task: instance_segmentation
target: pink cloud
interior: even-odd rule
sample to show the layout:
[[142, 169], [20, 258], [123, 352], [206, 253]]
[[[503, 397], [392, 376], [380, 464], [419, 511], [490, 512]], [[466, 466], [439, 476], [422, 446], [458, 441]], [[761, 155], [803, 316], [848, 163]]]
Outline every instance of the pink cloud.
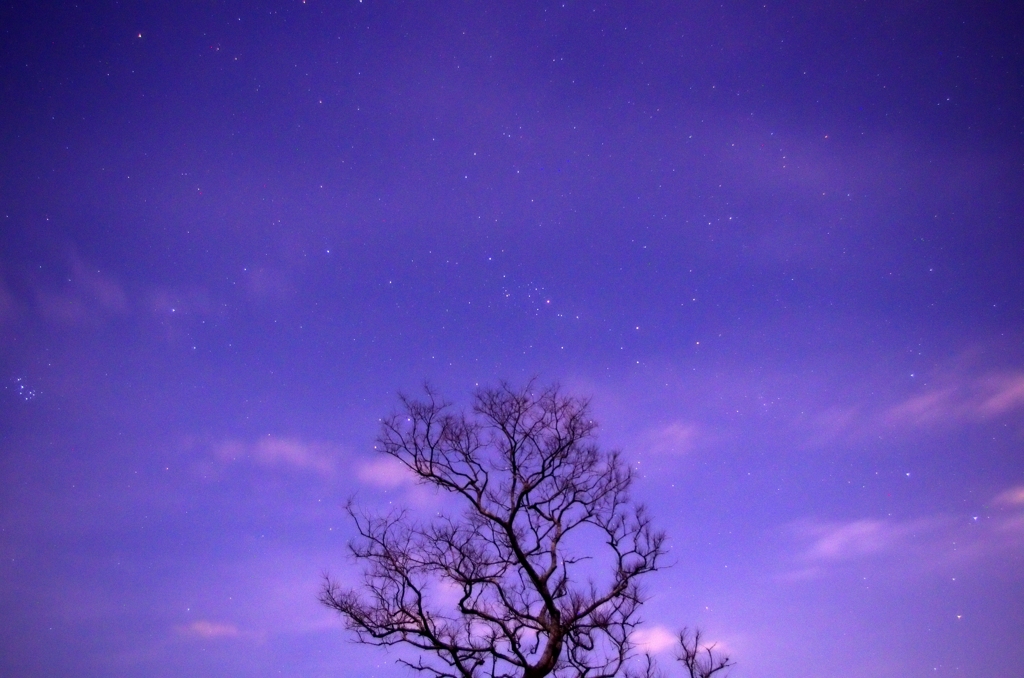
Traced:
[[998, 506], [1007, 507], [1020, 507], [1024, 508], [1024, 485], [1020, 485], [1008, 489], [1002, 492], [994, 498], [993, 503]]
[[796, 581], [818, 577], [830, 570], [840, 568], [845, 564], [866, 559], [884, 559], [895, 569], [926, 570], [949, 564], [1004, 557], [1008, 553], [1017, 553], [1024, 547], [1024, 486], [1011, 488], [997, 495], [992, 504], [1011, 509], [1005, 512], [992, 513], [979, 507], [976, 514], [960, 515], [936, 515], [906, 520], [864, 518], [841, 522], [805, 520], [790, 525], [790, 529], [803, 544], [791, 562], [793, 569], [782, 575], [783, 580]]
[[990, 416], [996, 416], [1024, 406], [1024, 374], [1018, 373], [997, 376], [991, 379], [991, 383], [987, 384], [988, 388], [988, 396], [979, 404], [978, 409], [980, 413]]
[[17, 314], [17, 302], [4, 277], [2, 268], [0, 268], [0, 326], [13, 319]]
[[398, 460], [391, 457], [382, 457], [360, 464], [357, 469], [357, 478], [362, 482], [369, 485], [385, 489], [393, 489], [405, 485], [412, 484], [416, 481], [414, 474]]
[[91, 302], [96, 306], [106, 311], [113, 312], [124, 312], [127, 308], [127, 298], [121, 287], [111, 277], [100, 270], [88, 264], [78, 255], [72, 252], [68, 254], [71, 265], [71, 271], [69, 277], [70, 286], [79, 296]]
[[237, 441], [225, 441], [215, 447], [214, 454], [221, 464], [228, 465], [247, 459], [261, 468], [280, 470], [294, 470], [310, 472], [323, 476], [332, 476], [336, 468], [337, 450], [332, 446], [317, 442], [310, 443], [292, 438], [285, 438], [268, 435], [251, 444], [247, 444]]
[[643, 627], [639, 629], [632, 634], [632, 640], [641, 651], [653, 654], [661, 653], [679, 646], [679, 636], [664, 626], [657, 625], [655, 626]]
[[952, 383], [947, 382], [905, 400], [890, 408], [885, 417], [889, 422], [916, 425], [926, 425], [936, 423], [953, 423], [982, 421], [998, 417], [1024, 407], [1024, 373], [1014, 371], [986, 375], [981, 377], [969, 378]]
[[187, 625], [179, 627], [179, 632], [185, 635], [206, 639], [234, 638], [240, 635], [238, 628], [234, 625], [229, 623], [222, 623], [205, 620], [199, 620]]
[[814, 539], [802, 556], [810, 560], [843, 560], [878, 553], [891, 549], [915, 531], [914, 524], [903, 524], [879, 520], [864, 519], [842, 523], [810, 525], [805, 527], [805, 532]]
[[270, 467], [284, 466], [316, 472], [322, 475], [331, 475], [334, 470], [334, 459], [325, 447], [316, 443], [311, 444], [292, 439], [271, 437], [262, 438], [255, 446], [253, 455], [259, 465]]
[[48, 288], [37, 285], [35, 291], [35, 304], [37, 312], [46, 320], [62, 324], [75, 324], [94, 321], [105, 316], [121, 314], [128, 311], [128, 299], [122, 288], [112, 277], [89, 265], [76, 253], [70, 250], [66, 254], [70, 271], [58, 288]]
[[646, 437], [646, 446], [648, 451], [657, 454], [685, 454], [692, 450], [700, 436], [700, 429], [695, 423], [678, 421], [650, 431]]

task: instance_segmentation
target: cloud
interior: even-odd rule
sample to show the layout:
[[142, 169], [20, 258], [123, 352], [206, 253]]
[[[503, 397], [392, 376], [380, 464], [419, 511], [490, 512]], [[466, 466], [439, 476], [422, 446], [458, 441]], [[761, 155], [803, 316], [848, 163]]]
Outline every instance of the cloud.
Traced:
[[1024, 373], [1001, 375], [995, 377], [990, 380], [987, 396], [978, 405], [978, 411], [982, 414], [989, 416], [998, 416], [1024, 406]]
[[679, 636], [663, 626], [653, 626], [639, 629], [632, 634], [632, 640], [641, 651], [653, 654], [660, 653], [679, 646]]
[[420, 512], [425, 516], [434, 514], [450, 504], [451, 497], [445, 492], [428, 482], [423, 482], [410, 470], [395, 458], [388, 456], [381, 456], [357, 464], [355, 470], [356, 477], [361, 483], [384, 491], [401, 490], [402, 500], [408, 507]]
[[1004, 507], [1020, 507], [1024, 508], [1024, 484], [1007, 489], [996, 496], [993, 500], [993, 504]]
[[258, 464], [268, 467], [278, 467], [282, 466], [315, 472], [324, 475], [330, 475], [334, 470], [334, 460], [322, 445], [304, 443], [294, 439], [269, 437], [261, 439], [255, 446], [254, 456]]
[[1024, 372], [1008, 371], [948, 382], [902, 401], [889, 409], [886, 417], [890, 422], [921, 426], [930, 424], [978, 422], [996, 418], [1024, 407]]
[[992, 504], [1002, 510], [1001, 515], [997, 516], [995, 523], [995, 529], [1007, 544], [1024, 547], [1024, 485], [1020, 485], [1009, 488], [1000, 493], [993, 499]]
[[362, 482], [369, 485], [385, 489], [394, 489], [404, 485], [413, 484], [416, 479], [412, 472], [403, 464], [393, 457], [382, 457], [360, 464], [357, 468], [357, 478]]
[[3, 267], [0, 265], [0, 326], [4, 325], [7, 321], [14, 319], [17, 314], [18, 309], [14, 293], [10, 289], [5, 278]]
[[941, 514], [906, 520], [864, 518], [842, 522], [804, 520], [790, 524], [788, 528], [802, 545], [790, 560], [791, 569], [782, 575], [783, 579], [793, 581], [817, 578], [830, 570], [871, 559], [877, 564], [883, 560], [897, 570], [925, 571], [954, 564], [984, 560], [994, 563], [1007, 562], [1006, 555], [1020, 552], [1024, 545], [1024, 486], [1016, 486], [1000, 493], [992, 500], [992, 505], [1010, 509], [1004, 512], [991, 512], [979, 507], [974, 513], [958, 515]]
[[77, 324], [94, 321], [107, 316], [122, 314], [128, 311], [127, 296], [121, 287], [112, 277], [89, 265], [75, 252], [68, 250], [66, 254], [69, 269], [66, 277], [58, 287], [54, 288], [37, 285], [35, 289], [35, 307], [40, 316], [48, 321], [60, 324]]
[[205, 620], [199, 620], [187, 625], [178, 627], [179, 632], [185, 635], [205, 639], [235, 638], [241, 635], [238, 629], [235, 625], [228, 623], [222, 623]]
[[897, 422], [907, 422], [917, 424], [921, 424], [940, 417], [945, 413], [953, 409], [956, 393], [955, 389], [945, 388], [930, 391], [907, 399], [890, 408], [888, 413], [889, 418]]
[[[813, 450], [828, 446], [861, 444], [895, 435], [912, 436], [947, 431], [953, 428], [1005, 422], [1020, 429], [1024, 407], [1024, 372], [1017, 365], [994, 369], [978, 365], [974, 353], [993, 354], [1000, 352], [989, 346], [984, 346], [977, 351], [956, 357], [928, 372], [909, 375], [874, 374], [868, 369], [863, 377], [850, 377], [846, 389], [827, 388], [845, 400], [830, 402], [824, 383], [811, 380], [796, 384], [787, 397], [788, 409], [779, 408], [778, 420], [796, 447]], [[785, 375], [778, 375], [775, 380], [785, 384]]]
[[901, 523], [890, 521], [863, 519], [843, 523], [821, 524], [804, 524], [803, 533], [813, 540], [803, 554], [804, 559], [814, 561], [831, 561], [844, 560], [876, 554], [893, 549], [926, 526], [922, 522]]
[[646, 447], [652, 454], [686, 454], [694, 448], [700, 436], [700, 429], [695, 423], [678, 421], [650, 431], [646, 437]]
[[851, 406], [831, 406], [819, 411], [809, 413], [801, 412], [794, 424], [799, 430], [805, 446], [819, 447], [848, 442], [859, 434], [859, 428], [862, 424], [864, 416], [860, 408]]
[[226, 465], [247, 459], [258, 466], [268, 469], [280, 469], [310, 472], [323, 476], [331, 476], [335, 472], [337, 452], [333, 446], [321, 443], [308, 443], [297, 439], [278, 437], [268, 435], [251, 444], [246, 444], [236, 441], [226, 441], [215, 447], [214, 455], [221, 463]]
[[[888, 519], [859, 519], [842, 522], [830, 522], [815, 520], [805, 520], [792, 523], [789, 528], [803, 545], [791, 560], [791, 569], [781, 576], [784, 580], [794, 581], [812, 579], [846, 564], [871, 559], [891, 559], [898, 555], [901, 563], [918, 564], [923, 563], [934, 564], [965, 554], [948, 552], [951, 536], [959, 531], [954, 521], [946, 517], [933, 517], [901, 521]], [[963, 534], [958, 538], [952, 539], [953, 543], [960, 542], [967, 548], [968, 543], [978, 544], [978, 535]]]

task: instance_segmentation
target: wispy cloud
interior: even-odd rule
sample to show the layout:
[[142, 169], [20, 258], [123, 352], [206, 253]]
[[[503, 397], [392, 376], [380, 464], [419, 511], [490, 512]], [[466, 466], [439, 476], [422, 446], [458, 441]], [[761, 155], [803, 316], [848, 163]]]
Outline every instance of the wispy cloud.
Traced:
[[633, 633], [632, 638], [639, 650], [652, 654], [662, 653], [679, 646], [679, 639], [678, 635], [667, 628], [659, 625], [654, 626], [644, 627], [639, 629]]
[[234, 624], [217, 622], [206, 620], [198, 620], [186, 625], [178, 627], [178, 631], [184, 635], [204, 639], [212, 639], [235, 638], [241, 636], [239, 629]]
[[645, 436], [644, 443], [646, 450], [654, 454], [661, 454], [674, 455], [683, 454], [691, 452], [701, 437], [701, 429], [696, 423], [683, 421], [677, 421], [664, 426], [653, 429]]
[[338, 454], [336, 449], [328, 444], [302, 441], [294, 438], [286, 438], [269, 435], [259, 439], [252, 443], [244, 443], [237, 441], [225, 441], [215, 447], [214, 455], [223, 464], [230, 464], [246, 460], [267, 469], [310, 472], [323, 476], [331, 476], [335, 471]]
[[330, 475], [334, 470], [334, 459], [324, 446], [313, 443], [305, 443], [295, 439], [269, 437], [261, 439], [255, 446], [254, 455], [258, 464], [269, 467], [290, 467], [302, 470], [312, 471], [324, 475]]
[[876, 562], [887, 562], [896, 569], [923, 570], [954, 563], [995, 558], [1024, 549], [1024, 486], [1015, 486], [998, 493], [987, 506], [1000, 509], [995, 512], [980, 506], [974, 514], [962, 515], [941, 514], [905, 520], [865, 518], [846, 521], [801, 520], [789, 525], [788, 529], [800, 545], [789, 563], [790, 569], [782, 578], [790, 580], [814, 578], [849, 564], [872, 559]]
[[998, 416], [1016, 409], [1024, 407], [1024, 373], [1012, 373], [1014, 374], [996, 375], [987, 385], [987, 392], [983, 400], [978, 405], [978, 412], [987, 416]]
[[887, 419], [892, 422], [919, 426], [937, 423], [955, 423], [983, 421], [1004, 415], [1024, 407], [1024, 373], [1016, 371], [1006, 371], [979, 376], [945, 380], [942, 384], [929, 388], [894, 405], [887, 411]]
[[37, 312], [45, 320], [60, 324], [76, 324], [95, 321], [103, 317], [125, 313], [128, 309], [128, 298], [122, 287], [112, 276], [89, 264], [73, 250], [69, 248], [65, 251], [67, 270], [66, 277], [57, 285], [46, 285], [34, 282], [34, 304]]
[[1019, 485], [1008, 489], [998, 494], [993, 500], [993, 504], [1003, 507], [1019, 507], [1024, 508], [1024, 485]]
[[371, 486], [386, 489], [393, 489], [414, 483], [416, 479], [412, 472], [399, 461], [391, 457], [383, 457], [362, 463], [357, 466], [357, 478], [362, 482]]
[[[837, 443], [846, 444], [889, 434], [914, 435], [957, 427], [982, 424], [1024, 412], [1024, 372], [1014, 369], [979, 371], [963, 365], [966, 360], [961, 359], [944, 373], [916, 376], [922, 385], [908, 393], [905, 378], [902, 383], [874, 383], [870, 390], [871, 394], [854, 403], [817, 405], [809, 402], [790, 421], [793, 439], [806, 448], [816, 448]], [[901, 388], [904, 392], [887, 400], [877, 397], [875, 393], [899, 393]]]
[[18, 311], [17, 304], [14, 293], [11, 291], [5, 278], [3, 267], [0, 265], [0, 326], [2, 326], [15, 317]]
[[802, 554], [804, 560], [815, 562], [847, 560], [882, 553], [906, 546], [907, 542], [934, 529], [936, 521], [928, 520], [920, 520], [904, 522], [887, 520], [862, 519], [847, 522], [833, 523], [805, 522], [797, 526], [797, 531], [811, 541]]

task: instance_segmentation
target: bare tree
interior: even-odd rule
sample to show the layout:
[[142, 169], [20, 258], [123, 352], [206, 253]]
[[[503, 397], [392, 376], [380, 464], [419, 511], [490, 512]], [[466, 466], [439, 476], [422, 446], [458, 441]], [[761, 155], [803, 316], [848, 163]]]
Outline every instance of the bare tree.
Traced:
[[681, 648], [678, 657], [679, 661], [687, 668], [690, 678], [710, 678], [721, 671], [725, 670], [734, 664], [727, 655], [720, 655], [715, 653], [715, 644], [702, 644], [702, 634], [699, 629], [695, 629], [691, 638], [689, 630], [685, 628], [680, 632], [679, 639]]
[[[556, 386], [536, 391], [532, 384], [518, 391], [506, 384], [476, 394], [470, 414], [455, 411], [428, 387], [423, 401], [401, 397], [402, 412], [383, 421], [377, 449], [403, 463], [422, 483], [440, 488], [463, 504], [461, 515], [441, 514], [431, 522], [418, 522], [405, 511], [367, 517], [348, 507], [360, 535], [349, 547], [364, 569], [361, 586], [348, 588], [326, 575], [319, 601], [340, 613], [359, 642], [381, 646], [403, 645], [418, 650], [416, 658], [398, 660], [421, 673], [438, 677], [605, 678], [625, 673], [634, 650], [631, 638], [644, 597], [638, 580], [659, 568], [664, 552], [664, 534], [653, 529], [645, 508], [630, 502], [628, 493], [634, 474], [617, 452], [603, 451], [593, 443], [594, 426], [585, 400], [563, 395]], [[653, 673], [649, 659], [638, 675]], [[603, 577], [593, 578], [600, 565], [607, 569]]]

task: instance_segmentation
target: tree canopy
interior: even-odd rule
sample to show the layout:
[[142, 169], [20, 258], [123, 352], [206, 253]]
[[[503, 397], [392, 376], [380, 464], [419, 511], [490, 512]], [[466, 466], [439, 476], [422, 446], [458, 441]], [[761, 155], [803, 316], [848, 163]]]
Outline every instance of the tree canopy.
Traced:
[[[369, 516], [348, 505], [359, 535], [350, 545], [352, 555], [363, 565], [362, 582], [351, 587], [325, 575], [320, 601], [340, 613], [359, 642], [382, 646], [405, 646], [419, 651], [398, 659], [415, 670], [434, 677], [597, 678], [629, 674], [635, 650], [631, 637], [644, 596], [640, 580], [663, 564], [665, 534], [653, 528], [648, 512], [628, 497], [634, 474], [619, 453], [596, 446], [587, 400], [563, 394], [558, 387], [517, 389], [504, 385], [476, 392], [469, 412], [456, 410], [429, 387], [421, 399], [402, 397], [400, 410], [383, 421], [376, 449], [402, 463], [422, 483], [437, 488], [458, 502], [461, 512], [442, 512], [430, 520], [418, 520], [405, 509]], [[651, 662], [635, 670], [651, 676]]]

